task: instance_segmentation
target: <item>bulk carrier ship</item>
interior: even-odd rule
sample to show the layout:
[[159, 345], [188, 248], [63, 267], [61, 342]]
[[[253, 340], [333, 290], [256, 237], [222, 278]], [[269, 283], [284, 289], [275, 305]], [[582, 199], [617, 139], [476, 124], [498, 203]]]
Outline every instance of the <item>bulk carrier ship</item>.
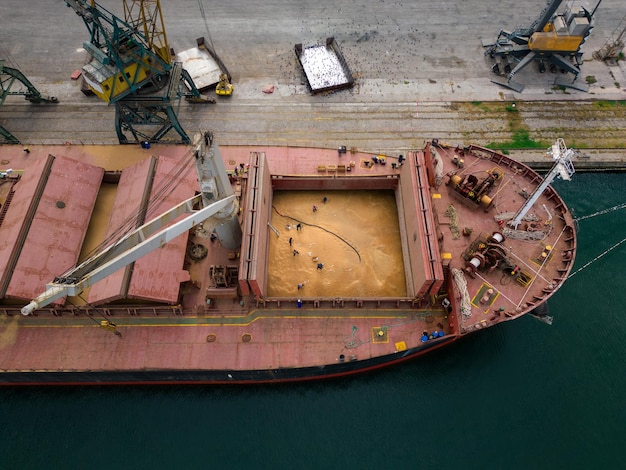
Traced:
[[[211, 132], [199, 132], [192, 142], [175, 115], [182, 96], [193, 102], [209, 102], [195, 85], [205, 83], [186, 68], [198, 57], [217, 60], [212, 69], [231, 95], [230, 74], [205, 41], [175, 59], [167, 41], [159, 2], [124, 2], [124, 21], [94, 1], [64, 0], [86, 25], [91, 41], [83, 44], [90, 60], [71, 78], [83, 77], [88, 91], [115, 107], [118, 142], [145, 139], [145, 146], [0, 146], [0, 385], [159, 384], [204, 384], [280, 382], [335, 377], [367, 371], [412, 359], [479, 331], [530, 313], [550, 322], [544, 307], [570, 274], [576, 254], [576, 234], [572, 214], [550, 184], [557, 176], [568, 180], [574, 172], [571, 151], [560, 138], [549, 151], [555, 163], [545, 177], [501, 153], [473, 145], [450, 145], [437, 140], [391, 155], [374, 155], [350, 148], [218, 146]], [[312, 94], [352, 87], [354, 80], [333, 36], [323, 44], [294, 46]], [[19, 71], [5, 68], [27, 88], [22, 93], [30, 102], [47, 102]], [[172, 129], [178, 131], [181, 145], [151, 145]], [[146, 124], [158, 126], [152, 137], [136, 129]], [[149, 3], [153, 14], [143, 13]]]
[[[155, 145], [151, 147], [32, 146], [27, 154], [21, 146], [1, 146], [0, 194], [0, 385], [156, 384], [203, 384], [279, 382], [337, 377], [376, 369], [408, 360], [498, 324], [542, 311], [569, 275], [576, 255], [576, 233], [572, 214], [550, 184], [557, 177], [568, 179], [573, 173], [571, 152], [560, 138], [549, 151], [555, 164], [544, 178], [525, 165], [495, 151], [480, 147], [451, 145], [435, 140], [397, 155], [373, 155], [347, 149], [218, 146], [210, 133], [203, 133], [190, 145]], [[104, 256], [91, 254], [105, 244], [114, 245]], [[175, 207], [169, 218], [160, 215]]]

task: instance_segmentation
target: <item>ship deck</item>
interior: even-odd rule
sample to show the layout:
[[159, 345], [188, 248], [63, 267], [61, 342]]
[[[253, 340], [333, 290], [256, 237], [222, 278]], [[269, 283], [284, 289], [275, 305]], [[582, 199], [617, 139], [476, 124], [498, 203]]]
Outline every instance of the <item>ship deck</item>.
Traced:
[[438, 316], [427, 317], [423, 312], [382, 309], [376, 312], [330, 309], [256, 309], [246, 315], [192, 316], [147, 315], [106, 318], [115, 322], [123, 336], [119, 338], [100, 329], [84, 316], [69, 316], [62, 319], [40, 316], [27, 322], [17, 316], [3, 317], [2, 345], [4, 350], [0, 364], [4, 371], [18, 370], [85, 371], [185, 370], [208, 370], [228, 372], [254, 370], [259, 371], [298, 367], [306, 368], [370, 358], [402, 351], [410, 344], [419, 344], [423, 327], [436, 328]]
[[[407, 286], [405, 270], [410, 269], [400, 232], [401, 209], [393, 196], [401, 169], [391, 157], [386, 164], [373, 164], [372, 155], [324, 149], [225, 147], [220, 151], [245, 213], [251, 155], [265, 157], [271, 169], [269, 194], [282, 193], [283, 202], [259, 224], [271, 240], [255, 255], [268, 272], [261, 271], [260, 284], [268, 282], [268, 297], [238, 294], [236, 285], [217, 289], [206, 274], [212, 266], [237, 267], [240, 255], [211, 242], [207, 230], [192, 231], [188, 245], [203, 243], [210, 247], [206, 259], [185, 262], [190, 280], [182, 283], [179, 301], [164, 304], [148, 281], [151, 274], [181, 270], [181, 261], [175, 256], [166, 256], [174, 266], [165, 266], [163, 255], [129, 271], [133, 274], [116, 273], [112, 280], [97, 282], [84, 297], [72, 299], [65, 305], [39, 311], [35, 318], [16, 315], [21, 299], [3, 302], [0, 371], [127, 371], [172, 370], [255, 371], [315, 368], [325, 364], [346, 364], [391, 355], [401, 356], [415, 347], [431, 347], [451, 333], [447, 311], [438, 306], [419, 308], [414, 302], [413, 286]], [[108, 208], [96, 207], [108, 217], [94, 217], [89, 228], [83, 227], [85, 246], [94, 247], [99, 239], [110, 234], [132, 210], [133, 203], [146, 199], [146, 174], [160, 172], [147, 169], [152, 155], [159, 155], [158, 168], [189, 158], [188, 147], [154, 145], [150, 151], [133, 147], [80, 146], [32, 147], [27, 154], [19, 147], [0, 147], [0, 157], [16, 168], [26, 168], [50, 154], [76, 159], [119, 175], [116, 197], [108, 196]], [[358, 231], [362, 238], [351, 236], [349, 227], [327, 230], [358, 203], [368, 210], [375, 194], [385, 194], [389, 208], [364, 218], [364, 227], [352, 227], [353, 235]], [[378, 216], [390, 216], [389, 227], [373, 235], [368, 228]], [[296, 202], [288, 195], [303, 194], [302, 181], [308, 181], [308, 195], [318, 201], [319, 211], [313, 211], [309, 197]], [[138, 271], [134, 298], [145, 299], [153, 295], [153, 302], [111, 301], [129, 294]], [[394, 277], [399, 285], [391, 295], [379, 287]], [[355, 252], [345, 242], [345, 237], [357, 244], [365, 263], [357, 262]], [[287, 247], [289, 233], [302, 253], [295, 257]], [[303, 230], [296, 230], [296, 222], [286, 223], [281, 211], [304, 223]], [[115, 325], [117, 336], [98, 327], [103, 320]], [[350, 273], [351, 265], [365, 264], [365, 271]], [[305, 276], [325, 278], [317, 283], [303, 276], [305, 266], [309, 271]], [[40, 276], [37, 289], [43, 289], [48, 278]], [[324, 270], [316, 270], [318, 256], [324, 260]], [[60, 273], [67, 268], [66, 263], [56, 266]], [[351, 198], [342, 201], [343, 193], [351, 193]], [[389, 259], [367, 260], [372, 255]], [[277, 228], [268, 229], [272, 217]], [[108, 219], [106, 230], [101, 227], [103, 219]], [[310, 250], [317, 243], [317, 257]], [[325, 244], [323, 234], [334, 241]], [[300, 292], [297, 279], [306, 286]], [[378, 293], [372, 290], [373, 284], [379, 284]], [[10, 282], [24, 283], [15, 277]], [[119, 150], [125, 151], [121, 162]]]
[[[576, 249], [576, 232], [573, 219], [564, 202], [551, 186], [535, 196], [535, 190], [542, 185], [544, 178], [529, 168], [506, 156], [488, 149], [472, 146], [462, 148], [434, 143], [426, 152], [443, 165], [440, 175], [431, 174], [432, 211], [436, 221], [439, 243], [444, 262], [449, 261], [449, 269], [462, 279], [454, 281], [456, 294], [448, 298], [460, 310], [459, 333], [464, 334], [524, 315], [542, 306], [562, 285], [573, 267]], [[533, 204], [517, 226], [510, 225], [518, 212], [527, 201], [534, 199]], [[491, 185], [485, 204], [478, 202], [481, 187]]]
[[[418, 355], [474, 331], [523, 315], [544, 302], [557, 290], [571, 268], [575, 251], [574, 224], [562, 200], [550, 188], [532, 211], [541, 218], [532, 227], [547, 232], [540, 239], [519, 241], [506, 236], [494, 253], [514, 263], [515, 276], [498, 267], [481, 266], [471, 271], [471, 259], [482, 256], [480, 242], [492, 246], [488, 236], [506, 229], [506, 214], [515, 210], [542, 180], [534, 171], [487, 149], [452, 147], [433, 143], [422, 150], [384, 157], [335, 149], [222, 147], [222, 157], [240, 205], [239, 218], [245, 236], [240, 250], [227, 249], [211, 239], [210, 221], [190, 232], [187, 242], [143, 260], [117, 277], [114, 290], [93, 285], [87, 298], [72, 298], [65, 304], [39, 310], [36, 316], [23, 317], [17, 313], [29, 296], [4, 296], [0, 310], [0, 383], [53, 382], [177, 382], [182, 371], [191, 374], [186, 381], [211, 382], [288, 380], [336, 375], [372, 368]], [[0, 146], [0, 160], [26, 174], [51, 154], [106, 170], [105, 179], [117, 174], [117, 196], [107, 195], [107, 210], [96, 203], [91, 223], [81, 228], [85, 241], [82, 253], [72, 250], [77, 262], [124, 218], [158, 191], [160, 181], [190, 158], [188, 147], [156, 145], [151, 148], [79, 146], [32, 147], [28, 153], [15, 146]], [[501, 170], [488, 208], [477, 208], [452, 191], [450, 182], [453, 175], [487, 175], [496, 168]], [[55, 272], [64, 273], [68, 257], [56, 265], [53, 256], [36, 283], [5, 275], [7, 286], [29, 284], [29, 289], [43, 289]], [[188, 179], [160, 208], [186, 198], [193, 183]], [[191, 258], [191, 248], [200, 244], [207, 248], [204, 257]], [[14, 237], [16, 245], [5, 247], [5, 253], [14, 253], [25, 238]], [[386, 195], [393, 195], [379, 213], [373, 209]], [[69, 185], [67, 179], [51, 178], [49, 184]], [[158, 157], [155, 169], [146, 170], [153, 155]], [[172, 284], [180, 289], [175, 302], [171, 295]], [[459, 271], [466, 288], [453, 279]], [[357, 218], [346, 217], [357, 206]], [[524, 273], [523, 283], [518, 281], [520, 269]]]

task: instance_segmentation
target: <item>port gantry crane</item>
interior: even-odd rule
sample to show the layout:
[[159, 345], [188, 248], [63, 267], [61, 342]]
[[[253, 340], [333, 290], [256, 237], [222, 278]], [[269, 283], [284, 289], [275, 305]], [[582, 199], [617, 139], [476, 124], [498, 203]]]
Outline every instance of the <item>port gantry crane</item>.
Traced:
[[537, 62], [540, 73], [545, 72], [547, 64], [551, 72], [561, 71], [573, 73], [574, 81], [556, 80], [557, 85], [588, 91], [586, 84], [576, 82], [582, 63], [582, 55], [581, 48], [594, 26], [594, 15], [602, 0], [599, 0], [592, 12], [581, 6], [574, 6], [573, 0], [569, 1], [563, 13], [555, 14], [564, 0], [550, 0], [538, 18], [528, 28], [520, 28], [512, 32], [501, 30], [495, 41], [483, 41], [483, 47], [486, 47], [485, 56], [491, 57], [495, 62], [492, 67], [493, 72], [502, 76], [491, 81], [520, 92], [524, 89], [523, 85], [512, 80], [515, 75], [532, 62]]
[[135, 142], [159, 142], [173, 129], [178, 133], [180, 143], [190, 144], [190, 139], [179, 122], [175, 108], [179, 107], [182, 96], [192, 103], [202, 103], [215, 102], [202, 96], [188, 73], [179, 62], [173, 62], [165, 31], [162, 12], [159, 0], [123, 0], [124, 19], [117, 17], [93, 0], [64, 0], [81, 18], [90, 33], [90, 40], [82, 45], [92, 59], [82, 67], [83, 78], [92, 92], [105, 102], [115, 105], [115, 122], [117, 135], [120, 143], [130, 143], [126, 133], [130, 133]]

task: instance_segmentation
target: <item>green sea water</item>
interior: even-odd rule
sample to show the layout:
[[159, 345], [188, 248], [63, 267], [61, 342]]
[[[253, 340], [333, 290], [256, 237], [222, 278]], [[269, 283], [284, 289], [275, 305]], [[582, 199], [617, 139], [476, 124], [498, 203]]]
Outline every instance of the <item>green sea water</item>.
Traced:
[[[482, 331], [452, 345], [403, 365], [351, 378], [293, 385], [230, 387], [193, 386], [189, 387], [0, 389], [0, 469], [246, 469], [250, 468], [295, 469], [492, 469], [624, 469], [624, 444], [626, 437], [626, 306], [626, 242], [574, 275], [548, 302], [555, 321], [551, 327], [528, 316]], [[593, 217], [585, 217], [626, 202], [626, 174], [576, 174], [570, 183], [556, 181], [555, 186], [579, 220], [577, 269], [626, 238], [626, 209], [613, 210]]]

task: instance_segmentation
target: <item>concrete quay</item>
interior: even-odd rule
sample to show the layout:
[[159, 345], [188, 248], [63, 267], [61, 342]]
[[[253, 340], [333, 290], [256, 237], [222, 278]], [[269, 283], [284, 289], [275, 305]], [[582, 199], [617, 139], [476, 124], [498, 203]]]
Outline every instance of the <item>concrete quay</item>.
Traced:
[[[577, 172], [622, 172], [626, 171], [626, 150], [622, 149], [591, 149], [579, 151], [572, 161]], [[525, 163], [535, 170], [546, 170], [552, 167], [553, 161], [544, 151], [534, 150], [513, 150], [509, 151], [509, 155], [516, 160]]]
[[[626, 166], [626, 67], [622, 61], [612, 65], [591, 60], [591, 53], [602, 46], [626, 13], [622, 0], [604, 0], [596, 13], [596, 26], [584, 47], [585, 59], [580, 80], [593, 81], [588, 93], [555, 87], [556, 74], [539, 74], [531, 65], [515, 78], [527, 86], [521, 94], [492, 83], [489, 59], [484, 57], [481, 40], [495, 37], [500, 29], [511, 29], [531, 23], [540, 13], [545, 2], [534, 0], [505, 0], [494, 6], [478, 0], [452, 1], [445, 5], [421, 0], [408, 4], [398, 1], [319, 0], [315, 2], [288, 0], [264, 2], [233, 0], [227, 4], [206, 5], [204, 19], [197, 3], [161, 2], [170, 46], [179, 51], [194, 46], [197, 36], [209, 39], [233, 76], [235, 94], [212, 105], [180, 105], [179, 120], [190, 135], [201, 129], [212, 129], [221, 145], [269, 145], [335, 147], [343, 145], [369, 153], [392, 155], [423, 146], [424, 141], [435, 138], [459, 145], [473, 144], [509, 147], [521, 138], [548, 146], [559, 136], [582, 153], [575, 162], [579, 170], [620, 170]], [[86, 61], [82, 44], [89, 36], [83, 23], [64, 2], [5, 0], [0, 6], [0, 58], [23, 71], [42, 93], [55, 96], [61, 101], [56, 105], [33, 105], [12, 97], [0, 109], [0, 122], [25, 144], [116, 144], [113, 109], [93, 97], [84, 96], [69, 75]], [[308, 91], [293, 48], [296, 43], [315, 44], [332, 35], [337, 40], [357, 82], [353, 89], [312, 96]], [[540, 168], [550, 165], [542, 150], [509, 151], [512, 156]], [[103, 0], [100, 4], [121, 17], [122, 0]], [[266, 95], [261, 89], [270, 83], [276, 90]]]

